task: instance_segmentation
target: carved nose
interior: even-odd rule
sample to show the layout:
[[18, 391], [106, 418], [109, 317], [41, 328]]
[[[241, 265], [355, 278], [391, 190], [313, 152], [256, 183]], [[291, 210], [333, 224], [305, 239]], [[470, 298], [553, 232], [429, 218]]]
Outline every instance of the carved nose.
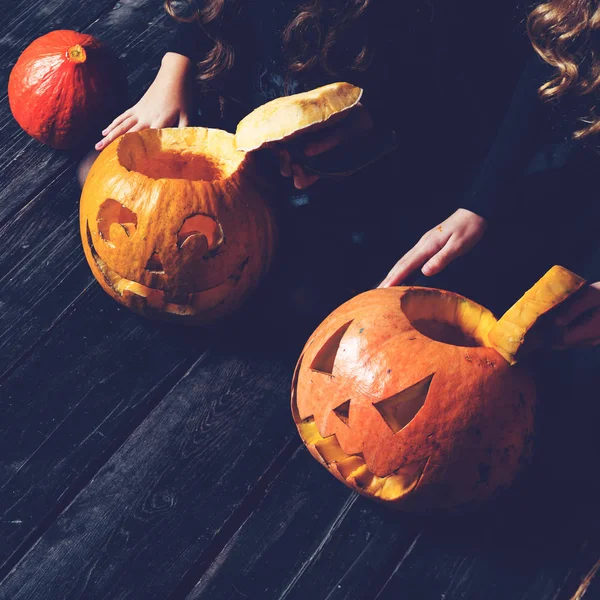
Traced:
[[156, 273], [163, 273], [164, 271], [162, 261], [158, 253], [154, 252], [151, 256], [146, 265], [145, 270]]

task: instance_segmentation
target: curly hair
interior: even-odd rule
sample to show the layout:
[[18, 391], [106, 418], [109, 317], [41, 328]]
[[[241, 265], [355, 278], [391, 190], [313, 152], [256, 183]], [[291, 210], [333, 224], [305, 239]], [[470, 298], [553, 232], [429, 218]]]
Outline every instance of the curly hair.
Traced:
[[[568, 94], [586, 96], [594, 94], [600, 87], [600, 0], [550, 0], [538, 6], [530, 13], [527, 24], [529, 37], [534, 48], [541, 58], [557, 70], [555, 77], [541, 86], [539, 92], [542, 99], [548, 101], [558, 99]], [[600, 132], [600, 118], [592, 107], [588, 116], [582, 119], [584, 126], [573, 134], [575, 139], [582, 139]]]
[[[371, 58], [368, 42], [368, 29], [365, 25], [371, 0], [311, 0], [307, 3], [299, 6], [294, 16], [282, 33], [282, 41], [288, 60], [287, 68], [290, 73], [306, 74], [320, 68], [325, 73], [333, 76], [349, 71], [363, 71], [368, 65]], [[196, 22], [214, 44], [198, 65], [200, 83], [209, 84], [231, 71], [235, 63], [236, 51], [243, 39], [243, 17], [244, 3], [240, 0], [188, 0], [182, 4], [181, 0], [165, 0], [166, 11], [176, 20], [186, 22]]]

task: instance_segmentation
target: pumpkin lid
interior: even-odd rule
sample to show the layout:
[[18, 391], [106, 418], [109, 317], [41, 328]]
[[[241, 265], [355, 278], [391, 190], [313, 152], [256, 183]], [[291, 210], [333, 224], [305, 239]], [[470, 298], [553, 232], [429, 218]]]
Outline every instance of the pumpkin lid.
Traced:
[[237, 149], [248, 152], [259, 149], [267, 144], [291, 138], [298, 134], [318, 129], [336, 119], [341, 119], [346, 112], [358, 104], [363, 92], [361, 88], [345, 82], [337, 82], [320, 87], [310, 91], [275, 99], [257, 108], [239, 122], [236, 130], [235, 141]]

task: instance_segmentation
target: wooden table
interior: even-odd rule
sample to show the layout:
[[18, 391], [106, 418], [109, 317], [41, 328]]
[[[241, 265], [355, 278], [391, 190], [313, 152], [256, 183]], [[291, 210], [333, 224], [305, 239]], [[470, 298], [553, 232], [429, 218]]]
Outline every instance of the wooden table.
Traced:
[[[356, 600], [559, 600], [600, 598], [600, 579], [592, 579], [600, 551], [594, 471], [597, 475], [597, 429], [591, 414], [578, 419], [559, 402], [550, 411], [545, 439], [550, 449], [509, 497], [473, 515], [447, 520], [433, 520], [390, 511], [353, 494], [317, 465], [300, 444], [289, 410], [289, 387], [298, 345], [281, 348], [257, 337], [257, 324], [244, 329], [239, 320], [220, 332], [188, 331], [148, 322], [115, 305], [94, 281], [85, 262], [78, 233], [78, 187], [74, 176], [77, 156], [51, 150], [30, 139], [13, 121], [6, 100], [1, 105], [0, 204], [0, 596], [1, 600], [149, 599]], [[95, 34], [119, 50], [126, 64], [132, 89], [144, 90], [158, 65], [170, 27], [160, 2], [99, 0], [89, 3], [60, 0], [4, 3], [1, 44], [4, 90], [10, 68], [25, 44], [50, 29], [71, 28]], [[580, 380], [581, 390], [592, 390], [590, 381]]]

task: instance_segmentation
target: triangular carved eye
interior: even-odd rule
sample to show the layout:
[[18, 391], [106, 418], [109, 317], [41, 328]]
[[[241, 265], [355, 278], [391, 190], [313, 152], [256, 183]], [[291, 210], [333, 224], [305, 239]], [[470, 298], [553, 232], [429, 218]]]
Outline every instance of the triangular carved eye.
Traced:
[[352, 320], [338, 329], [329, 339], [318, 352], [313, 360], [311, 367], [312, 370], [321, 372], [327, 374], [332, 374], [334, 364], [342, 339], [347, 330], [351, 326]]
[[333, 409], [333, 411], [336, 415], [345, 425], [349, 426], [349, 413], [351, 400], [348, 400]]
[[393, 433], [397, 433], [412, 421], [425, 402], [431, 382], [435, 374], [431, 375], [410, 387], [386, 399], [374, 404]]

